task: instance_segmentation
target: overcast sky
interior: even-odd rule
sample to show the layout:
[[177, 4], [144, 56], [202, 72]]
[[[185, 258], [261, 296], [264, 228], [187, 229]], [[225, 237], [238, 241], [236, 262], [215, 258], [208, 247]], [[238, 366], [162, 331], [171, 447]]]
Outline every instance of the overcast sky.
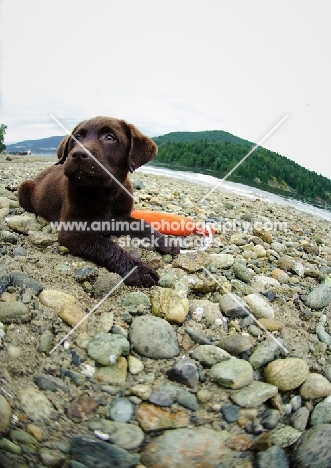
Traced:
[[0, 0], [1, 67], [0, 72], [0, 122], [8, 125], [6, 143], [64, 134], [63, 130], [50, 118], [51, 113], [71, 130], [81, 120], [99, 115], [108, 115], [125, 119], [151, 137], [174, 131], [224, 130], [257, 143], [287, 114], [287, 119], [264, 141], [263, 146], [279, 153], [310, 169], [331, 178], [331, 150], [329, 140], [331, 120], [331, 45], [330, 4], [328, 0], [273, 0], [166, 0]]

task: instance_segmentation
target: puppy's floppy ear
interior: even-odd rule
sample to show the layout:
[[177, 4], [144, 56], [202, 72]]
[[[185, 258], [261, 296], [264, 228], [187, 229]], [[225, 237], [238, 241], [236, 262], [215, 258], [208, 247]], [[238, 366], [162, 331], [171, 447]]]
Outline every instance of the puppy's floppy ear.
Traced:
[[80, 125], [86, 121], [83, 121], [78, 124], [71, 133], [71, 134], [66, 136], [60, 143], [57, 150], [57, 156], [59, 160], [56, 164], [56, 165], [60, 164], [64, 164], [65, 161], [69, 153], [69, 145], [71, 136], [74, 135], [74, 134], [79, 126]]
[[60, 143], [57, 149], [57, 156], [59, 160], [56, 164], [56, 165], [60, 164], [64, 164], [65, 161], [68, 155], [68, 147], [70, 139], [70, 135], [67, 135]]
[[151, 160], [157, 155], [158, 149], [156, 144], [149, 138], [141, 133], [136, 127], [131, 124], [127, 124], [130, 131], [131, 140], [131, 144], [128, 156], [128, 167], [131, 173], [139, 167], [145, 164]]

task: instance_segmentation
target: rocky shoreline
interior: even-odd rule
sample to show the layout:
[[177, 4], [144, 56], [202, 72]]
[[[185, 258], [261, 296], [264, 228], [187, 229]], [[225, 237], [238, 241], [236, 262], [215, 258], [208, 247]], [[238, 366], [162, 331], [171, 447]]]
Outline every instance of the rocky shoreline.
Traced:
[[[331, 467], [329, 443], [331, 428], [331, 247], [330, 222], [289, 208], [224, 192], [215, 192], [201, 203], [208, 190], [204, 186], [149, 174], [133, 173], [138, 208], [172, 212], [191, 216], [195, 222], [214, 227], [213, 243], [202, 250], [200, 236], [191, 236], [193, 251], [174, 258], [132, 245], [126, 248], [158, 270], [160, 277], [158, 287], [138, 290], [120, 284], [104, 302], [105, 295], [120, 282], [121, 278], [94, 264], [73, 256], [58, 244], [57, 235], [46, 221], [25, 212], [19, 207], [15, 193], [21, 181], [33, 177], [54, 160], [0, 156], [0, 466], [5, 468], [52, 467], [77, 468], [96, 467], [177, 468], [185, 466], [211, 468], [246, 468]], [[81, 319], [92, 310], [87, 319], [73, 331]]]

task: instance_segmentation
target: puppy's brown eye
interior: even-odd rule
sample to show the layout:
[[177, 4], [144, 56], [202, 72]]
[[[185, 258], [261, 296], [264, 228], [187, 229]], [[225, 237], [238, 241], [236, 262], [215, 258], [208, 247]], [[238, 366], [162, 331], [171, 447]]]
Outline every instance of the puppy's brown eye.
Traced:
[[81, 134], [77, 133], [78, 134], [73, 135], [76, 140], [80, 140], [81, 138]]
[[106, 135], [105, 138], [107, 141], [116, 141], [116, 140], [115, 136], [109, 133], [109, 134]]

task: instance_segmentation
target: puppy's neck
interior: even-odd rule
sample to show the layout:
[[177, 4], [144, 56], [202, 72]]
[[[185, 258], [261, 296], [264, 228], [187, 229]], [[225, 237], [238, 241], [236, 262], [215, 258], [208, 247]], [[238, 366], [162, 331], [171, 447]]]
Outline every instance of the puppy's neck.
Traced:
[[68, 180], [67, 186], [68, 188], [67, 195], [68, 193], [68, 200], [70, 204], [75, 204], [75, 206], [80, 206], [86, 210], [88, 207], [97, 205], [101, 207], [101, 206], [105, 206], [109, 207], [109, 205], [114, 203], [118, 197], [119, 192], [120, 188], [115, 186], [111, 187], [93, 186], [88, 186], [80, 185], [72, 183]]

